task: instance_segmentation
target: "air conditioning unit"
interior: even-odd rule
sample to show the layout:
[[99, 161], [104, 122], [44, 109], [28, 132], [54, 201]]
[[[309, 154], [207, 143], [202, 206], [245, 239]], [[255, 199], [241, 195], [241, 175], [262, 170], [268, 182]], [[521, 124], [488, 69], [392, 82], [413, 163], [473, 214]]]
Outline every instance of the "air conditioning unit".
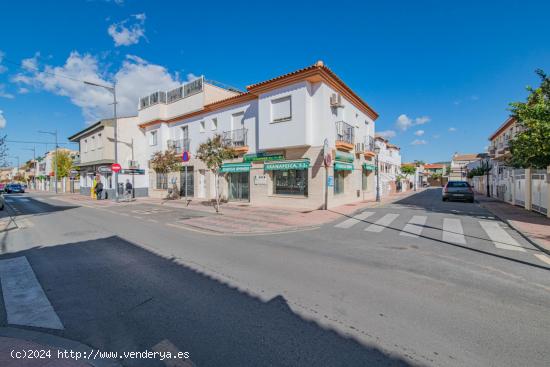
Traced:
[[341, 107], [342, 105], [342, 99], [340, 94], [337, 94], [335, 93], [331, 95], [330, 99], [330, 103], [331, 107]]

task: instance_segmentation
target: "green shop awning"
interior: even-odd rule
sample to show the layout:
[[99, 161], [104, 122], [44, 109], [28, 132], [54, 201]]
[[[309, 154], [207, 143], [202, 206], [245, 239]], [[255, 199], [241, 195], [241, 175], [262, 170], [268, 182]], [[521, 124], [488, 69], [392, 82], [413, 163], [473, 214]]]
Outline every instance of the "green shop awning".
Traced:
[[337, 150], [335, 156], [335, 161], [347, 162], [348, 163], [353, 163], [355, 159], [354, 155], [350, 153]]
[[348, 163], [344, 162], [335, 161], [334, 166], [334, 170], [337, 171], [353, 171], [354, 167], [352, 163]]
[[294, 161], [288, 161], [266, 162], [264, 165], [264, 171], [283, 170], [293, 170], [308, 169], [310, 164], [310, 160], [296, 160]]
[[244, 172], [249, 172], [250, 170], [251, 164], [249, 163], [223, 163], [220, 172], [223, 173]]
[[375, 170], [375, 166], [371, 164], [364, 163], [363, 166], [364, 169], [368, 171], [373, 171]]

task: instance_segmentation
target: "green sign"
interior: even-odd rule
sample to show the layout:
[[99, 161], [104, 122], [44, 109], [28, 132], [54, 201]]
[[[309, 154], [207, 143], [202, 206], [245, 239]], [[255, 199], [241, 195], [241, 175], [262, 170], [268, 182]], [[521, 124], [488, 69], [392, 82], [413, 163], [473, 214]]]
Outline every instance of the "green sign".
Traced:
[[222, 166], [220, 170], [221, 173], [225, 173], [244, 172], [249, 172], [250, 170], [250, 163], [224, 163], [226, 164], [222, 164]]
[[284, 159], [284, 155], [279, 153], [268, 153], [258, 152], [260, 153], [250, 154], [245, 154], [243, 157], [243, 162], [254, 162], [275, 161], [279, 161]]
[[352, 163], [354, 162], [354, 158], [353, 154], [337, 150], [336, 153], [335, 157], [335, 161], [338, 161]]
[[334, 170], [337, 171], [353, 171], [354, 167], [353, 164], [349, 163], [342, 162], [336, 161], [334, 164]]
[[364, 169], [368, 171], [373, 171], [375, 170], [375, 166], [371, 164], [364, 163], [363, 166]]
[[301, 160], [297, 161], [284, 161], [265, 163], [264, 168], [265, 171], [282, 170], [295, 170], [308, 169], [310, 164], [309, 160]]

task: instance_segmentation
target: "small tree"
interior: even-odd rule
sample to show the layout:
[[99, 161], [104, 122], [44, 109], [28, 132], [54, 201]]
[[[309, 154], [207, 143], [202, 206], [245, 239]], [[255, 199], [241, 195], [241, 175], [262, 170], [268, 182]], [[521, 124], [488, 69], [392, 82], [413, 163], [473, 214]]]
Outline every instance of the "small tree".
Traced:
[[73, 165], [73, 161], [71, 157], [69, 152], [61, 150], [54, 152], [53, 161], [57, 167], [57, 177], [67, 177], [70, 175], [70, 171]]
[[200, 145], [197, 151], [197, 158], [204, 162], [207, 167], [213, 172], [216, 178], [216, 204], [215, 208], [217, 213], [219, 212], [220, 202], [219, 176], [219, 172], [224, 160], [231, 159], [235, 156], [234, 148], [229, 147], [224, 144], [220, 135], [216, 135]]
[[150, 161], [151, 167], [158, 174], [167, 174], [178, 170], [181, 163], [181, 159], [174, 149], [169, 149], [163, 152], [159, 151], [154, 154]]
[[401, 166], [401, 172], [406, 175], [414, 175], [416, 171], [416, 167], [411, 165]]
[[510, 103], [512, 116], [516, 118], [517, 123], [524, 129], [510, 141], [510, 149], [512, 157], [510, 163], [515, 167], [525, 167], [544, 168], [550, 165], [550, 78], [541, 70], [535, 71], [541, 80], [541, 84], [536, 90], [530, 87], [526, 87], [530, 94], [525, 102]]

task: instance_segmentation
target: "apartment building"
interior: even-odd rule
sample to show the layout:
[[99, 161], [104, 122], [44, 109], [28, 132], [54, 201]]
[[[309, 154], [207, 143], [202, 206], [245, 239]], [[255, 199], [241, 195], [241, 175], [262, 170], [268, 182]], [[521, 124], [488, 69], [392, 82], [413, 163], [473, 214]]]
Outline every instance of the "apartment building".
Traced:
[[378, 159], [378, 164], [380, 179], [380, 192], [382, 196], [397, 192], [398, 190], [398, 177], [401, 173], [401, 156], [399, 147], [391, 143], [386, 139], [380, 136], [376, 136], [375, 141], [375, 145], [379, 148]]
[[[115, 198], [115, 181], [111, 166], [115, 161], [114, 119], [103, 119], [91, 125], [69, 137], [69, 141], [79, 143], [79, 159], [75, 164], [80, 174], [80, 194], [89, 195], [95, 177], [99, 176], [104, 188], [105, 198]], [[148, 196], [148, 173], [146, 169], [148, 160], [145, 137], [138, 125], [136, 116], [122, 117], [117, 119], [117, 146], [118, 162], [122, 167], [118, 177], [119, 185], [124, 184], [128, 180], [133, 184], [135, 196]]]
[[[36, 161], [36, 175], [34, 179], [34, 188], [38, 190], [47, 191], [53, 191], [55, 188], [55, 183], [54, 179], [55, 175], [55, 149], [54, 149], [37, 158]], [[78, 152], [74, 150], [65, 148], [57, 148], [58, 152], [68, 153], [73, 159], [78, 156]], [[58, 188], [65, 190], [64, 184], [59, 177], [58, 182]]]
[[[180, 188], [188, 187], [187, 196], [200, 200], [215, 199], [215, 177], [195, 155], [198, 146], [208, 138], [219, 134], [225, 143], [235, 149], [237, 156], [232, 160], [225, 162], [221, 169], [221, 195], [224, 200], [247, 202], [251, 204], [315, 209], [324, 207], [326, 186], [329, 207], [340, 205], [374, 197], [374, 122], [379, 115], [327, 67], [320, 61], [315, 64], [299, 70], [248, 86], [245, 92], [224, 88], [201, 78], [170, 91], [156, 92], [140, 99], [137, 120], [145, 135], [148, 158], [158, 151], [175, 149], [177, 153], [190, 152], [191, 158], [179, 172], [163, 175], [149, 169], [150, 195], [159, 197], [166, 194], [166, 189], [174, 183]], [[325, 138], [329, 145], [332, 159], [329, 167], [325, 169], [323, 149]]]
[[468, 171], [467, 166], [471, 163], [482, 159], [486, 156], [484, 153], [464, 154], [455, 153], [452, 158], [451, 162], [450, 167], [449, 181], [462, 181], [467, 179], [467, 175]]

